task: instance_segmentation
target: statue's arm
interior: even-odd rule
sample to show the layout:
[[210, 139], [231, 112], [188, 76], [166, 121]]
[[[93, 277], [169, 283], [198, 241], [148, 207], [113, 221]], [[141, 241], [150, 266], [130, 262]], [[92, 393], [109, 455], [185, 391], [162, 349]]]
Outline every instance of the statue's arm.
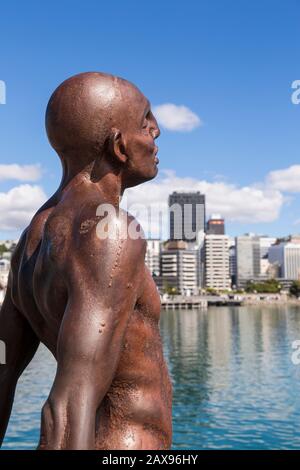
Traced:
[[100, 257], [94, 255], [92, 246], [85, 254], [84, 249], [72, 268], [72, 275], [69, 281], [69, 299], [59, 334], [57, 352], [58, 365], [55, 380], [48, 399], [43, 407], [42, 416], [41, 438], [39, 449], [93, 449], [95, 445], [95, 422], [97, 410], [112, 383], [119, 360], [123, 339], [127, 324], [136, 302], [143, 275], [144, 261], [144, 242], [125, 241], [122, 246], [112, 242]]
[[0, 329], [1, 351], [0, 376], [0, 445], [2, 444], [11, 412], [17, 381], [20, 376], [33, 357], [38, 347], [39, 341], [25, 318], [20, 313], [14, 305], [11, 298], [10, 288], [8, 287], [4, 301], [0, 310]]

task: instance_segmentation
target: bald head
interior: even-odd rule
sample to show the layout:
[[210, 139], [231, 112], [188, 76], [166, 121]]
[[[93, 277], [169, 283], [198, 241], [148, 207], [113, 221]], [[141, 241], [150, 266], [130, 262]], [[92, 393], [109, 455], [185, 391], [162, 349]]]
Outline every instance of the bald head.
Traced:
[[91, 157], [101, 153], [106, 140], [109, 136], [113, 127], [121, 128], [127, 125], [130, 118], [136, 111], [136, 106], [146, 100], [140, 91], [131, 83], [118, 77], [102, 73], [90, 72], [80, 74], [72, 77], [63, 82], [54, 92], [49, 101], [46, 113], [46, 129], [50, 143], [60, 156], [70, 155], [75, 151], [80, 151]]

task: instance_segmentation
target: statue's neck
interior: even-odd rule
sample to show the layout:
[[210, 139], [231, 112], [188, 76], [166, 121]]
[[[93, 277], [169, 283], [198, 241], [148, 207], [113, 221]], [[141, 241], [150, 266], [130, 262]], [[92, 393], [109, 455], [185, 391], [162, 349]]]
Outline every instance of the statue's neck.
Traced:
[[103, 159], [100, 163], [94, 161], [84, 166], [79, 164], [71, 166], [66, 164], [64, 160], [62, 160], [63, 174], [61, 182], [57, 192], [61, 195], [73, 187], [83, 183], [88, 184], [97, 189], [105, 202], [113, 204], [115, 207], [119, 207], [120, 202], [125, 188], [123, 187], [122, 180], [122, 176], [120, 171], [117, 171]]

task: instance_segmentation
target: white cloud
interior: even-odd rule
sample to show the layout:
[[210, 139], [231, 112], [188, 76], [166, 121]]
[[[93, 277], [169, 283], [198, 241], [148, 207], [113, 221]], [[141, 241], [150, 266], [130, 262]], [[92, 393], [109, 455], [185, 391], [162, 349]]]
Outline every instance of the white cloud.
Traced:
[[46, 195], [41, 187], [34, 185], [25, 184], [13, 188], [5, 193], [0, 193], [0, 230], [5, 231], [12, 231], [24, 229], [29, 222], [36, 211], [46, 200]]
[[281, 191], [295, 193], [300, 192], [300, 165], [293, 165], [287, 168], [270, 172], [267, 176], [266, 181], [269, 186], [273, 188]]
[[7, 180], [30, 181], [37, 181], [41, 176], [41, 168], [39, 164], [31, 165], [7, 164], [0, 164], [0, 181]]
[[[206, 195], [206, 202], [207, 214], [216, 213], [220, 213], [229, 222], [252, 223], [267, 223], [275, 221], [279, 216], [282, 207], [285, 201], [284, 195], [278, 190], [263, 185], [259, 185], [240, 186], [220, 181], [215, 181], [211, 182], [204, 180], [198, 180], [194, 178], [183, 178], [176, 176], [175, 172], [162, 170], [160, 178], [137, 187], [126, 191], [123, 208], [127, 205], [128, 210], [135, 214], [131, 204], [137, 203], [151, 208], [151, 213], [154, 213], [151, 223], [151, 230], [148, 223], [148, 214], [146, 210], [136, 215], [143, 226], [147, 236], [167, 236], [168, 216], [168, 197], [171, 192], [176, 191], [199, 191]], [[162, 215], [163, 223], [161, 228], [159, 217], [160, 212]]]
[[202, 123], [201, 119], [193, 112], [187, 107], [182, 105], [180, 106], [170, 103], [166, 103], [154, 107], [153, 112], [159, 124], [160, 124], [165, 128], [172, 131], [191, 131], [196, 128], [203, 124]]

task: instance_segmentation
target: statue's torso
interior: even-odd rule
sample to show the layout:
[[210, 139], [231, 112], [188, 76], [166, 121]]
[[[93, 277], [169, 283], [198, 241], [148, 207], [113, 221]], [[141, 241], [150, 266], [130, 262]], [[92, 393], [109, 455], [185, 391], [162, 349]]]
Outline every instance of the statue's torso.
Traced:
[[[159, 332], [160, 298], [153, 280], [145, 265], [142, 293], [131, 315], [123, 341], [122, 350], [116, 373], [110, 388], [98, 410], [95, 443], [97, 449], [167, 449], [171, 443], [171, 404], [172, 388], [167, 368], [163, 356], [161, 340]], [[55, 357], [58, 334], [68, 299], [65, 283], [59, 268], [60, 259], [64, 256], [72, 256], [72, 211], [61, 206], [56, 219], [56, 206], [51, 207], [40, 212], [23, 236], [18, 246], [12, 262], [12, 296], [17, 307], [28, 320], [39, 339], [48, 347]], [[49, 217], [56, 221], [50, 235], [44, 231]]]

